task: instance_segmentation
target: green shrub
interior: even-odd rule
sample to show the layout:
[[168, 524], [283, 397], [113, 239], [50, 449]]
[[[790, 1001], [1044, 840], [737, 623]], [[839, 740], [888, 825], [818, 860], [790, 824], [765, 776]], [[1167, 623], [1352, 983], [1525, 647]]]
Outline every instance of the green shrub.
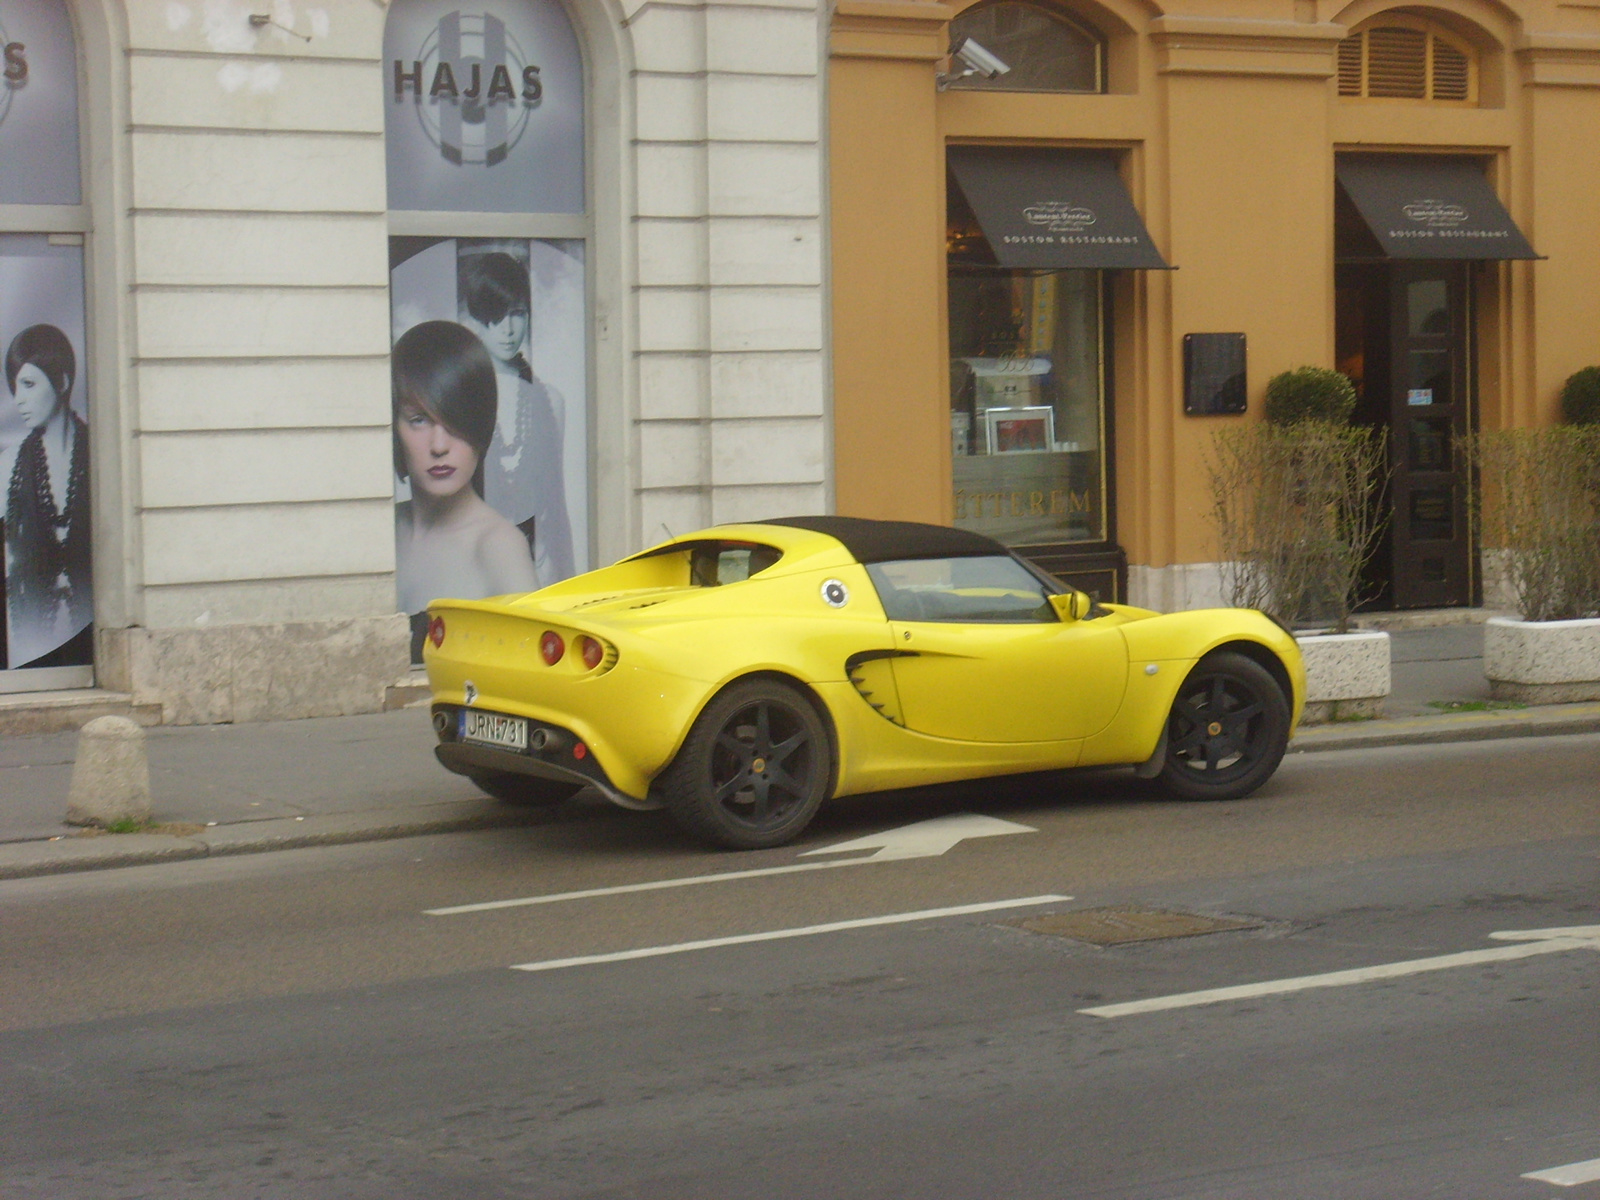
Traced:
[[1335, 425], [1346, 425], [1354, 413], [1357, 397], [1354, 386], [1346, 376], [1329, 368], [1305, 366], [1275, 375], [1267, 384], [1264, 414], [1268, 423], [1280, 426], [1292, 426], [1308, 419]]
[[1468, 447], [1481, 479], [1480, 516], [1484, 547], [1504, 553], [1507, 575], [1524, 620], [1547, 621], [1600, 616], [1600, 424], [1497, 431], [1478, 435]]
[[1369, 501], [1370, 492], [1386, 482], [1387, 447], [1383, 431], [1305, 420], [1290, 426], [1261, 423], [1218, 430], [1208, 459], [1214, 528], [1218, 535], [1224, 593], [1233, 606], [1259, 609], [1294, 627], [1332, 625], [1344, 633], [1360, 593], [1362, 568], [1375, 549], [1383, 523], [1380, 508]]
[[1564, 421], [1570, 425], [1600, 425], [1600, 366], [1591, 366], [1577, 371], [1566, 380], [1561, 395], [1561, 404]]

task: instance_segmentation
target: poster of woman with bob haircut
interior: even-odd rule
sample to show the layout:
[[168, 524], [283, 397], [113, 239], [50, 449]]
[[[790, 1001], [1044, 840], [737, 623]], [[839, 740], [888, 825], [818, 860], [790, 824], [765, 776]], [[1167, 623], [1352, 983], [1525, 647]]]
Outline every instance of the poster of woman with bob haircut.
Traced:
[[427, 603], [445, 597], [472, 599], [545, 587], [587, 568], [587, 491], [586, 354], [582, 244], [523, 239], [391, 238], [398, 590], [401, 608], [412, 617], [414, 657], [419, 657]]
[[81, 248], [49, 246], [43, 237], [0, 236], [0, 342], [6, 392], [0, 399], [0, 516], [4, 526], [3, 666], [8, 669], [86, 666], [92, 661], [93, 592], [92, 588], [89, 426], [82, 410], [83, 305]]
[[402, 610], [413, 615], [413, 642], [420, 648], [418, 621], [430, 600], [445, 595], [473, 598], [534, 590], [538, 581], [524, 534], [483, 500], [484, 457], [494, 435], [497, 403], [495, 372], [488, 352], [476, 335], [457, 323], [430, 320], [410, 328], [392, 350], [394, 452], [397, 476], [409, 484], [411, 497], [396, 506], [397, 584]]

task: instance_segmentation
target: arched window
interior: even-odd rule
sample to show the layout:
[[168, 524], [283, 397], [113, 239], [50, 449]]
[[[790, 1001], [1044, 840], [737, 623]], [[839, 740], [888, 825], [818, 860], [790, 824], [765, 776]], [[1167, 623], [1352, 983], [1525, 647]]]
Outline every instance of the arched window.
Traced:
[[85, 243], [91, 231], [80, 162], [79, 67], [74, 25], [64, 0], [39, 0], [0, 7], [0, 191], [0, 359], [5, 365], [0, 401], [0, 692], [92, 684], [94, 598], [91, 562], [90, 424], [95, 420], [85, 307]]
[[1476, 104], [1478, 92], [1478, 59], [1470, 44], [1422, 19], [1387, 13], [1344, 39], [1338, 47], [1338, 89], [1340, 97], [1452, 104]]
[[990, 80], [976, 73], [955, 79], [950, 86], [956, 88], [1016, 91], [1070, 92], [1099, 92], [1104, 90], [1104, 42], [1097, 32], [1048, 7], [1019, 0], [999, 0], [970, 8], [950, 22], [952, 44], [969, 37], [1009, 65], [1009, 71]]
[[[442, 595], [473, 598], [548, 585], [589, 568], [588, 212], [583, 54], [563, 0], [491, 0], [471, 9], [452, 0], [390, 0], [386, 22], [383, 91], [386, 113], [397, 481], [397, 578], [402, 610], [412, 616], [414, 657], [420, 657], [428, 601]], [[442, 512], [473, 514], [495, 543], [478, 532], [476, 552], [433, 533]], [[447, 443], [462, 465], [451, 472], [436, 460]], [[454, 439], [424, 440], [441, 428]]]

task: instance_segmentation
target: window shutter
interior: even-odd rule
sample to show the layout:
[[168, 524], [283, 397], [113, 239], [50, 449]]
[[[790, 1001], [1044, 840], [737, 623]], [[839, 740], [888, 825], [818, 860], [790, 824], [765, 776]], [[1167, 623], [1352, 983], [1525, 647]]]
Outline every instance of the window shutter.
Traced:
[[1417, 29], [1389, 26], [1366, 30], [1367, 48], [1367, 96], [1376, 98], [1427, 99], [1427, 34]]
[[1470, 95], [1469, 61], [1467, 56], [1441, 39], [1433, 38], [1432, 99], [1442, 101], [1466, 101]]
[[1338, 94], [1343, 97], [1465, 103], [1475, 101], [1475, 62], [1471, 52], [1420, 23], [1413, 25], [1378, 25], [1353, 33], [1338, 43], [1336, 70]]
[[1357, 33], [1342, 40], [1338, 46], [1337, 65], [1338, 93], [1342, 96], [1358, 97], [1362, 95], [1363, 75], [1363, 50], [1364, 34]]

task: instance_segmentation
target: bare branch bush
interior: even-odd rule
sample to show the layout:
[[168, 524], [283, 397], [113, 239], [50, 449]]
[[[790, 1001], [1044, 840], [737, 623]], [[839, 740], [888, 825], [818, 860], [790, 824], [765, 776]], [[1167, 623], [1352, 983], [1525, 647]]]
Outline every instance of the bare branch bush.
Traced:
[[1484, 546], [1504, 551], [1508, 577], [1523, 617], [1531, 622], [1600, 616], [1600, 426], [1588, 425], [1498, 431], [1477, 435], [1469, 447], [1480, 474], [1480, 509]]
[[1294, 627], [1331, 624], [1344, 633], [1360, 593], [1362, 569], [1374, 550], [1382, 527], [1381, 506], [1372, 502], [1372, 491], [1387, 478], [1385, 433], [1312, 420], [1286, 426], [1266, 423], [1223, 430], [1216, 435], [1208, 461], [1213, 520], [1220, 540], [1224, 594], [1234, 606], [1257, 608]]

